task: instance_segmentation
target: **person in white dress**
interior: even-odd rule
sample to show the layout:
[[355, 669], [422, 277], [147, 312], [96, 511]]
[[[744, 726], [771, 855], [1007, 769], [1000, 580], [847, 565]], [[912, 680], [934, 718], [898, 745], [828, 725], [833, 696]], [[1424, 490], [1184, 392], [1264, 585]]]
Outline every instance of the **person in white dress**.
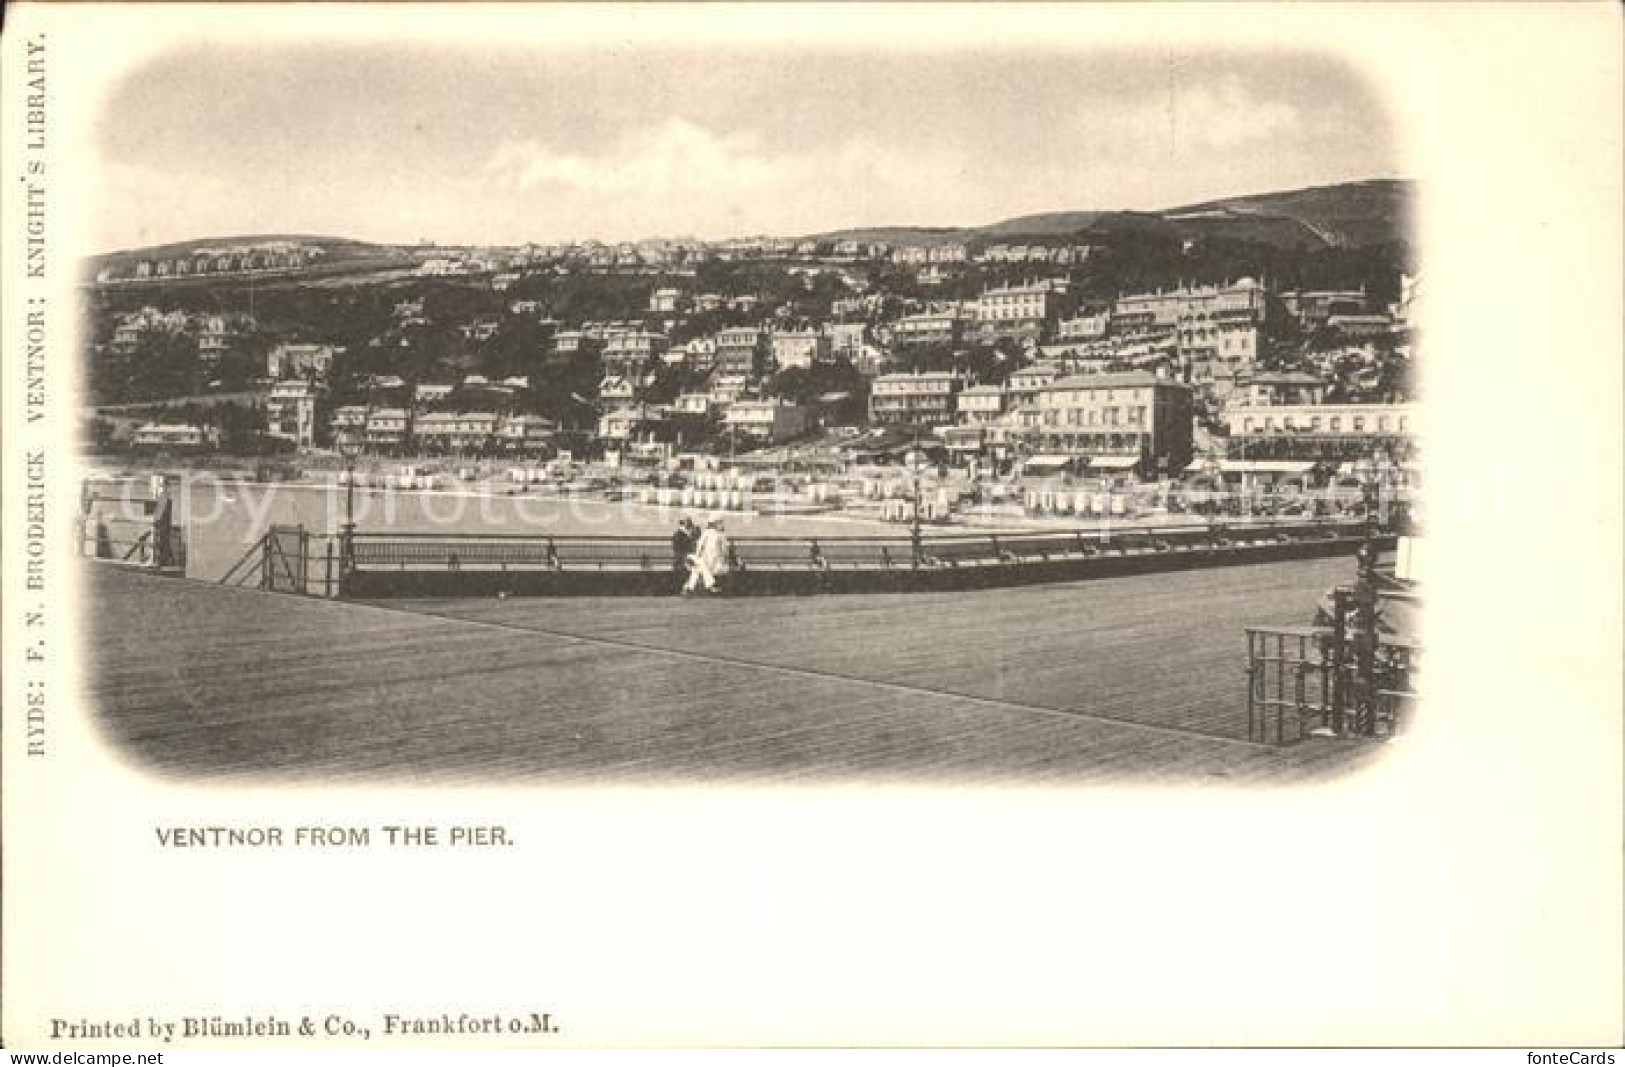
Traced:
[[717, 579], [726, 573], [728, 568], [728, 544], [721, 519], [712, 519], [700, 535], [695, 552], [688, 581], [684, 588], [684, 593], [692, 593], [703, 587], [707, 593], [717, 593]]

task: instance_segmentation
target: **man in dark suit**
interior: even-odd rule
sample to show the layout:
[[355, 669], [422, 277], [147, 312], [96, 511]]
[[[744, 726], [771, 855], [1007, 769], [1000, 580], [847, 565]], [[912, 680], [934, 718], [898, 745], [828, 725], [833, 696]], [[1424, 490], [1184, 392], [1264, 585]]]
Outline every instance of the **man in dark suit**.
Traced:
[[690, 573], [691, 559], [697, 547], [698, 529], [691, 519], [684, 517], [680, 521], [671, 539], [673, 560], [672, 564], [676, 587], [679, 592], [684, 591]]

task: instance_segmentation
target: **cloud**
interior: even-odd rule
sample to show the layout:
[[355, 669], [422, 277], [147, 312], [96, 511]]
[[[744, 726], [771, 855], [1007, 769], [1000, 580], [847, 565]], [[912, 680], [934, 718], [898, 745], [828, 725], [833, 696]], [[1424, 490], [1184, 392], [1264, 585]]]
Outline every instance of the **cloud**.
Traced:
[[860, 131], [836, 141], [808, 141], [779, 152], [764, 150], [759, 137], [747, 131], [725, 135], [683, 118], [673, 118], [618, 138], [602, 152], [591, 154], [566, 150], [532, 139], [509, 140], [496, 147], [475, 175], [479, 197], [496, 192], [546, 204], [553, 217], [598, 236], [646, 236], [652, 232], [678, 232], [718, 236], [750, 232], [810, 232], [882, 217], [888, 222], [906, 221], [929, 195], [920, 189], [921, 158], [895, 149]]
[[530, 140], [507, 141], [496, 148], [484, 167], [485, 177], [496, 184], [522, 191], [550, 188], [623, 195], [666, 195], [695, 191], [758, 190], [804, 176], [804, 160], [771, 157], [757, 149], [748, 135], [720, 135], [703, 126], [674, 117], [662, 125], [625, 135], [605, 154], [593, 158]]
[[1176, 96], [1172, 104], [1180, 136], [1199, 148], [1229, 150], [1287, 138], [1295, 139], [1309, 132], [1305, 116], [1297, 106], [1279, 99], [1267, 99], [1253, 95], [1233, 76]]
[[1335, 106], [1310, 111], [1291, 101], [1256, 90], [1234, 75], [1173, 87], [1170, 92], [1148, 94], [1132, 102], [1087, 110], [1076, 132], [1075, 148], [1091, 156], [1166, 166], [1167, 155], [1196, 158], [1217, 154], [1301, 151], [1304, 140], [1320, 137], [1335, 129]]

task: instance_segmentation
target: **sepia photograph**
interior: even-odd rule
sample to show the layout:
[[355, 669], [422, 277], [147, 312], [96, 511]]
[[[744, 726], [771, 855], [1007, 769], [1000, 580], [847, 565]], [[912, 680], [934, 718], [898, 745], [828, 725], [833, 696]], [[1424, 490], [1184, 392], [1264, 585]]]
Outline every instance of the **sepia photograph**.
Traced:
[[[158, 773], [201, 780], [391, 777], [556, 781], [1280, 782], [1324, 779], [1364, 765], [1408, 727], [1420, 683], [1424, 468], [1416, 364], [1425, 357], [1424, 270], [1411, 229], [1415, 197], [1381, 92], [1340, 59], [1311, 53], [1077, 51], [858, 56], [846, 49], [489, 53], [368, 45], [181, 47], [133, 71], [97, 123], [106, 168], [96, 214], [105, 250], [83, 262], [83, 556], [91, 570], [90, 695], [109, 740]], [[344, 100], [343, 111], [289, 106], [291, 84]]]
[[48, 1048], [1598, 1045], [1616, 1041], [1621, 1023], [1621, 481], [1620, 56], [1602, 44], [1620, 16], [1603, 4], [737, 4], [35, 4], [12, 5], [4, 25], [5, 534], [4, 1043]]

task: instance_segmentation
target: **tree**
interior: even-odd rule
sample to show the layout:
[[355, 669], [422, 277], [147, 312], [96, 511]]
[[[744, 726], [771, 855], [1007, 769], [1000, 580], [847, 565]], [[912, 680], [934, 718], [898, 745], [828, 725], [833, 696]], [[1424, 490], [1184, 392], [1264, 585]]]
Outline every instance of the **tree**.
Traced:
[[765, 396], [777, 397], [806, 406], [812, 406], [828, 393], [844, 393], [857, 397], [867, 391], [867, 383], [851, 362], [843, 357], [832, 361], [815, 363], [808, 367], [793, 367], [778, 371], [764, 382], [762, 391]]

